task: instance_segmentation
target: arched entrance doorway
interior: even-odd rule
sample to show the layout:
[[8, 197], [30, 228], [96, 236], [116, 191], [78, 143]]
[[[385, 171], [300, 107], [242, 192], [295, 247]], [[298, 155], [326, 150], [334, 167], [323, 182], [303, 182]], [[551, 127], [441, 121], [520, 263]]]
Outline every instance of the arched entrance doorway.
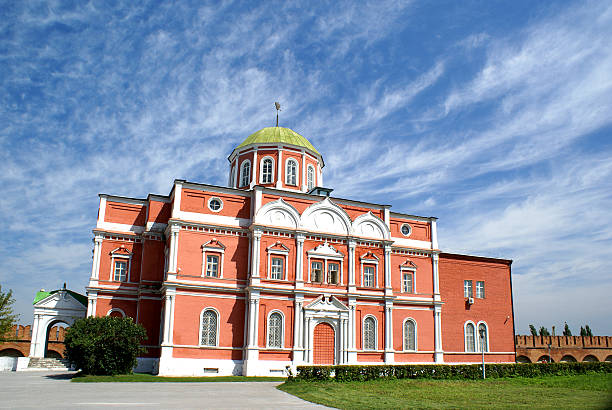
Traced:
[[56, 320], [49, 323], [46, 334], [45, 352], [44, 355], [45, 358], [55, 358], [59, 359], [63, 358], [65, 350], [65, 345], [64, 340], [65, 332], [69, 326], [66, 322]]
[[332, 326], [327, 323], [323, 322], [315, 326], [313, 340], [313, 360], [314, 364], [318, 364], [331, 365], [335, 364], [335, 332]]

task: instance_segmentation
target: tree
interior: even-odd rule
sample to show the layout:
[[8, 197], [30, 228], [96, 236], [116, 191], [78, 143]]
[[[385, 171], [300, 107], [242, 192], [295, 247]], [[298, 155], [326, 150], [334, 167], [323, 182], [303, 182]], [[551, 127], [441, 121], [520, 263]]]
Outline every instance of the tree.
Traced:
[[108, 317], [90, 317], [77, 320], [67, 331], [65, 336], [66, 352], [67, 358], [86, 374], [101, 375], [129, 374], [137, 363], [137, 357], [145, 351], [141, 346], [141, 342], [146, 339], [146, 332], [142, 325], [134, 323], [131, 318]]
[[572, 336], [571, 330], [570, 329], [567, 323], [568, 322], [565, 322], [563, 334], [563, 336]]
[[12, 297], [12, 290], [10, 290], [6, 293], [2, 292], [2, 288], [0, 284], [0, 342], [4, 341], [8, 332], [18, 319], [18, 315], [15, 314], [12, 306], [15, 301]]
[[593, 336], [593, 334], [589, 326], [590, 325], [587, 325], [585, 326], [586, 336]]
[[587, 336], [587, 332], [585, 328], [581, 326], [580, 331], [580, 336]]
[[541, 326], [539, 330], [539, 335], [542, 336], [550, 336], [548, 329], [543, 326]]
[[538, 334], [536, 329], [534, 325], [532, 324], [529, 325], [530, 331], [532, 336], [537, 336]]

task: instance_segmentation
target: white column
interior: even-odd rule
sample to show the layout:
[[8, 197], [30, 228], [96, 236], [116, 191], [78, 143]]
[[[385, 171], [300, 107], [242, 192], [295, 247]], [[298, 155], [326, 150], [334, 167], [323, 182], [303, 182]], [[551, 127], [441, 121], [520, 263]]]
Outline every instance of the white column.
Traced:
[[323, 187], [323, 180], [322, 169], [320, 165], [319, 161], [317, 161], [318, 180], [317, 182], [318, 182], [317, 186]]
[[436, 363], [443, 363], [444, 361], [442, 343], [442, 336], [441, 313], [441, 305], [434, 305], [434, 333], [435, 341], [434, 339], [435, 349], [435, 355], [434, 353]]
[[89, 291], [87, 295], [88, 297], [88, 302], [87, 317], [90, 317], [95, 316], [96, 311], [97, 297], [97, 291]]
[[432, 218], [431, 221], [431, 233], [432, 249], [438, 249], [437, 227], [437, 222], [436, 218]]
[[256, 228], [252, 233], [252, 243], [251, 266], [251, 284], [259, 284], [259, 280], [260, 276], [259, 272], [260, 270], [260, 251], [262, 231]]
[[440, 293], [439, 280], [439, 255], [436, 251], [432, 255], [432, 263], [433, 279], [434, 301], [441, 301]]
[[249, 303], [248, 326], [247, 324], [248, 332], [246, 355], [243, 367], [243, 375], [250, 376], [259, 375], [258, 362], [258, 355], [259, 351], [258, 342], [258, 337], [259, 301], [259, 292], [249, 292]]
[[34, 314], [34, 316], [32, 328], [32, 333], [30, 350], [29, 357], [40, 357], [36, 355], [37, 346], [39, 342], [38, 340], [39, 338], [38, 330], [40, 323], [40, 315], [38, 314]]
[[174, 295], [166, 293], [165, 297], [164, 312], [164, 329], [162, 345], [171, 345], [173, 337], [172, 336], [172, 321], [173, 305], [173, 301]]
[[250, 187], [251, 188], [255, 185], [257, 184], [258, 164], [258, 155], [257, 148], [255, 148], [254, 153], [252, 168], [252, 174], [253, 176], [251, 180]]
[[306, 358], [306, 362], [312, 364], [312, 347], [311, 343], [313, 330], [312, 327], [312, 320], [309, 316], [307, 319], [306, 333], [305, 336], [305, 341], [306, 349], [305, 354]]
[[348, 256], [348, 280], [349, 288], [353, 287], [348, 291], [355, 291], [355, 255], [356, 241], [352, 240], [349, 240], [348, 245], [349, 249]]
[[100, 234], [96, 234], [94, 240], [93, 260], [92, 263], [91, 279], [95, 280], [99, 280], [100, 263], [101, 247], [103, 240], [103, 236]]
[[302, 161], [301, 165], [302, 173], [301, 171], [302, 177], [302, 185], [301, 183], [302, 188], [301, 188], [303, 192], [307, 192], [306, 172], [306, 156], [305, 151], [302, 151]]
[[393, 337], [393, 328], [392, 317], [393, 301], [388, 299], [385, 303], [385, 363], [394, 363]]
[[296, 287], [303, 287], [303, 281], [304, 283], [303, 274], [303, 258], [304, 254], [303, 250], [303, 246], [305, 239], [305, 235], [301, 234], [297, 234], [296, 237], [297, 246], [296, 251], [296, 265], [295, 269], [296, 275]]
[[356, 341], [356, 303], [356, 298], [352, 297], [349, 297], [348, 304], [350, 310], [349, 314], [348, 325], [348, 338], [349, 336], [348, 345], [349, 352], [348, 355], [348, 360], [347, 358], [349, 364], [357, 364]]
[[302, 341], [301, 337], [303, 322], [301, 319], [302, 315], [303, 295], [296, 295], [294, 305], [294, 329], [293, 352], [293, 361], [295, 365], [300, 364], [303, 360]]
[[170, 229], [170, 243], [169, 248], [170, 246], [168, 273], [171, 274], [177, 274], [178, 250], [178, 241], [180, 229], [180, 226], [176, 225], [172, 225]]
[[276, 184], [276, 188], [282, 188], [283, 173], [281, 172], [283, 167], [282, 160], [282, 152], [283, 152], [280, 146], [279, 145], [278, 150], [277, 179]]
[[234, 170], [233, 179], [235, 179], [231, 182], [233, 183], [232, 188], [237, 188], [238, 186], [238, 177], [239, 173], [238, 164], [238, 154], [235, 159], [233, 168]]
[[391, 246], [387, 245], [384, 248], [384, 278], [385, 290], [385, 294], [392, 294], [391, 271], [391, 261], [390, 257], [391, 253]]

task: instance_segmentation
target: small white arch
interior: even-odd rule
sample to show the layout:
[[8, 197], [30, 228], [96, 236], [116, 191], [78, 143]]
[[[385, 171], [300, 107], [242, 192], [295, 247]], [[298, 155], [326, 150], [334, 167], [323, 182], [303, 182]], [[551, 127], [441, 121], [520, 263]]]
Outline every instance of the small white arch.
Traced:
[[286, 202], [281, 198], [277, 200], [267, 203], [260, 208], [255, 216], [254, 221], [255, 223], [260, 224], [285, 227], [295, 229], [299, 226], [300, 220], [300, 214], [294, 207]]
[[110, 316], [113, 312], [117, 312], [120, 313], [125, 319], [126, 315], [125, 313], [122, 309], [118, 308], [113, 308], [109, 310], [108, 311], [106, 315], [106, 316]]
[[[362, 349], [365, 351], [374, 351], [378, 350], [378, 321], [375, 316], [371, 314], [367, 314], [367, 315], [363, 317], [362, 326]], [[366, 347], [366, 322], [368, 319], [372, 319], [374, 324], [373, 332], [374, 334], [374, 349]]]
[[[275, 348], [283, 348], [285, 345], [285, 339], [284, 335], [285, 331], [285, 315], [281, 310], [275, 309], [268, 313], [267, 317], [266, 326], [266, 347], [274, 349]], [[272, 346], [270, 343], [270, 319], [273, 314], [279, 314], [281, 319], [280, 340], [280, 346]]]
[[485, 327], [486, 332], [485, 333], [485, 339], [486, 345], [484, 346], [485, 348], [484, 352], [488, 352], [490, 351], [489, 346], [489, 331], [488, 324], [484, 321], [479, 321], [476, 327], [476, 337], [478, 342], [477, 344], [479, 353], [480, 352], [482, 352], [481, 340], [480, 333], [480, 329], [481, 325]]
[[353, 234], [352, 222], [346, 211], [336, 204], [328, 197], [321, 201], [310, 205], [302, 214], [300, 222], [300, 228], [313, 231], [339, 234], [344, 236]]
[[390, 239], [391, 233], [383, 220], [368, 211], [368, 212], [357, 217], [353, 223], [352, 222], [353, 231], [356, 235], [384, 240]]
[[[477, 328], [473, 321], [469, 320], [464, 323], [464, 352], [476, 352], [478, 344], [476, 340], [477, 338]], [[467, 330], [468, 325], [472, 325], [473, 332], [472, 336], [473, 340], [468, 342], [468, 328]]]
[[[406, 351], [417, 351], [418, 349], [418, 341], [417, 322], [414, 318], [410, 317], [406, 317], [408, 318], [405, 318], [402, 324], [403, 344], [403, 350]], [[413, 324], [414, 334], [413, 333], [414, 342], [414, 349], [410, 349], [409, 343], [409, 341], [407, 346], [406, 324], [409, 322]]]
[[[216, 308], [212, 307], [206, 307], [200, 312], [199, 325], [199, 346], [219, 346], [219, 340], [220, 318], [220, 313]], [[203, 320], [205, 312], [213, 312], [215, 316], [216, 321], [215, 334], [215, 344], [202, 344], [203, 328]]]

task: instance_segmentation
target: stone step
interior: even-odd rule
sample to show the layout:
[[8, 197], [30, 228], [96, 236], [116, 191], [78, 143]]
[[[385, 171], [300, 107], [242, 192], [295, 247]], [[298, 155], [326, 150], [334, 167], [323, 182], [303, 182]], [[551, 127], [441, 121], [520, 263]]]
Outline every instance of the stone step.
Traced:
[[63, 369], [70, 370], [70, 364], [67, 359], [45, 358], [31, 358], [28, 364], [28, 369]]

